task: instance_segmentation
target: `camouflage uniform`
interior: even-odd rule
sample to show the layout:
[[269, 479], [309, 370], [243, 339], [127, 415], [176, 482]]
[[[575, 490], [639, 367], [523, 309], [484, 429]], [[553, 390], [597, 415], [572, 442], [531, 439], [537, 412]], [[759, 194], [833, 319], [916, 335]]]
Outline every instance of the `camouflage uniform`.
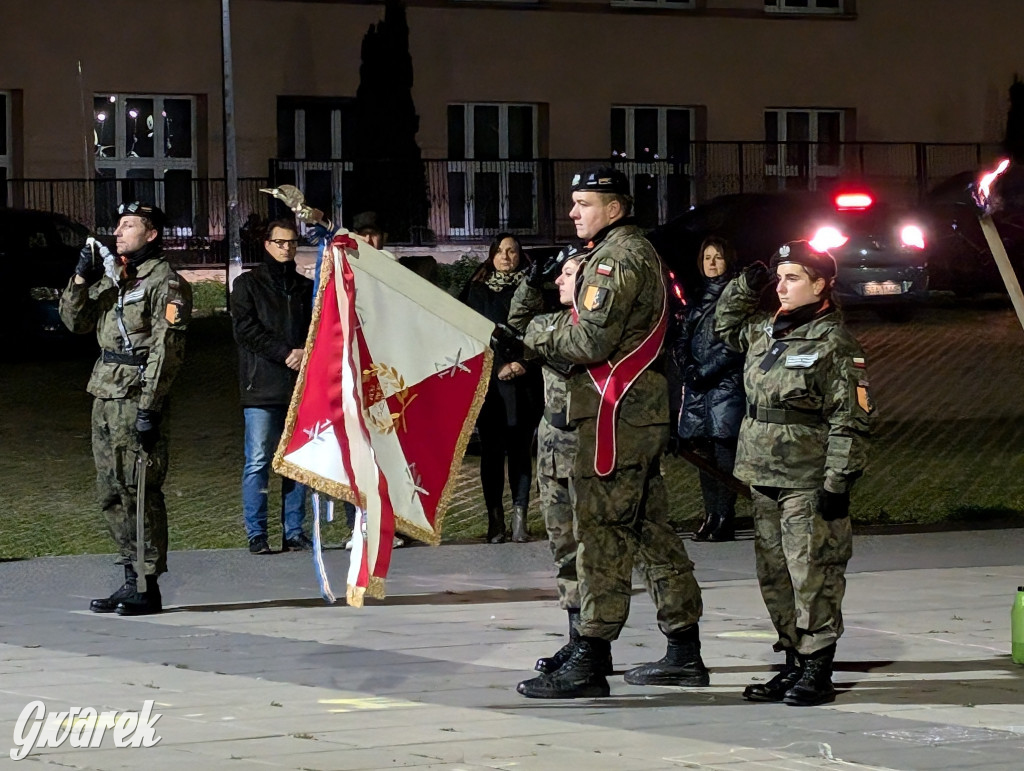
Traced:
[[[544, 390], [544, 413], [537, 430], [537, 466], [536, 473], [540, 506], [556, 571], [556, 582], [559, 593], [559, 605], [563, 610], [580, 608], [580, 599], [576, 566], [577, 543], [574, 531], [573, 506], [570, 481], [577, 445], [576, 433], [568, 423], [566, 413], [568, 383], [566, 378], [545, 366], [542, 370]], [[509, 325], [523, 331], [531, 319], [539, 315], [544, 306], [542, 290], [529, 286], [525, 281], [518, 286], [510, 306]]]
[[[192, 293], [189, 284], [181, 278], [159, 254], [139, 264], [135, 277], [116, 284], [108, 275], [91, 286], [75, 284], [73, 277], [60, 298], [60, 315], [67, 327], [77, 334], [95, 330], [102, 353], [93, 370], [86, 390], [95, 397], [92, 413], [92, 442], [99, 499], [111, 535], [118, 549], [116, 564], [129, 565], [136, 557], [136, 459], [139, 447], [135, 424], [138, 409], [161, 411], [162, 417], [160, 438], [148, 459], [145, 499], [145, 574], [159, 575], [167, 571], [167, 517], [162, 488], [167, 469], [167, 392], [183, 361], [185, 332], [192, 311]], [[118, 306], [123, 306], [123, 325], [131, 344], [132, 353], [128, 352], [118, 320]]]
[[[865, 467], [871, 407], [863, 351], [844, 327], [838, 309], [796, 327], [779, 341], [771, 337], [772, 315], [757, 311], [759, 296], [749, 288], [743, 275], [726, 286], [716, 312], [716, 330], [728, 347], [745, 352], [744, 382], [749, 406], [741, 427], [734, 475], [751, 485], [754, 505], [756, 567], [762, 595], [779, 636], [775, 649], [790, 649], [807, 656], [832, 646], [843, 632], [841, 605], [845, 589], [845, 569], [853, 550], [850, 517], [826, 521], [821, 514], [823, 490], [846, 494]], [[782, 342], [787, 347], [776, 355], [770, 352]]]
[[[619, 403], [615, 471], [603, 478], [595, 472], [596, 418], [601, 397], [586, 370], [574, 374], [569, 381], [568, 418], [577, 430], [579, 443], [572, 476], [576, 505], [577, 564], [581, 597], [580, 635], [616, 640], [628, 616], [634, 560], [641, 564], [646, 586], [656, 605], [660, 630], [667, 635], [695, 624], [702, 613], [701, 596], [683, 543], [669, 526], [667, 496], [658, 461], [668, 442], [668, 395], [665, 377], [650, 367], [639, 376]], [[583, 271], [578, 323], [573, 324], [569, 312], [534, 319], [527, 328], [524, 343], [542, 355], [580, 364], [618, 361], [642, 343], [658, 321], [665, 293], [659, 258], [637, 227], [617, 223], [595, 247]]]

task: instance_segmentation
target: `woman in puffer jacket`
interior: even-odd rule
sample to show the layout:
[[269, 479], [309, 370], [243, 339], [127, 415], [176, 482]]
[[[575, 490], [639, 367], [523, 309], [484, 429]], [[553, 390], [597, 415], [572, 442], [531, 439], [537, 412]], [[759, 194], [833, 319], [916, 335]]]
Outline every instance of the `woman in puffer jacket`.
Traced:
[[[698, 254], [699, 275], [703, 277], [703, 285], [689, 302], [672, 350], [676, 365], [683, 378], [684, 392], [677, 432], [682, 443], [727, 477], [731, 476], [736, 456], [737, 438], [745, 407], [745, 398], [742, 380], [743, 355], [727, 349], [714, 333], [715, 309], [724, 287], [736, 274], [735, 253], [724, 239], [712, 235], [704, 241]], [[700, 471], [700, 481], [705, 511], [704, 520], [692, 538], [699, 541], [729, 541], [735, 538], [735, 513], [736, 491], [721, 479], [705, 471]]]

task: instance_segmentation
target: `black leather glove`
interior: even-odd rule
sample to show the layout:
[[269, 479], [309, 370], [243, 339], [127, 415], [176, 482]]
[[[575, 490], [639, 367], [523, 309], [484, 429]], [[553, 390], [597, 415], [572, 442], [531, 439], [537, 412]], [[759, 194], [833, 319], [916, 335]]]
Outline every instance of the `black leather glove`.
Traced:
[[743, 272], [747, 285], [751, 291], [759, 293], [763, 291], [772, 281], [772, 276], [768, 266], [762, 262], [758, 261], [746, 267]]
[[507, 324], [500, 323], [495, 326], [490, 339], [490, 347], [503, 359], [507, 362], [523, 360], [525, 349], [522, 334]]
[[682, 440], [674, 430], [671, 430], [666, 450], [666, 454], [672, 456], [678, 456], [682, 447]]
[[138, 409], [135, 426], [140, 446], [147, 454], [152, 452], [160, 438], [160, 433], [159, 426], [161, 418], [160, 413], [154, 410], [142, 409]]
[[92, 284], [99, 280], [104, 275], [104, 255], [110, 253], [108, 249], [100, 243], [90, 238], [82, 249], [76, 266], [75, 273], [83, 278], [87, 284]]
[[528, 286], [537, 289], [542, 288], [545, 283], [552, 282], [560, 274], [562, 266], [567, 258], [567, 251], [563, 248], [555, 256], [542, 260], [536, 260], [531, 263], [526, 272], [525, 279]]
[[822, 488], [821, 493], [821, 512], [824, 520], [828, 521], [832, 521], [845, 518], [849, 516], [850, 497], [850, 492], [840, 493], [835, 493]]

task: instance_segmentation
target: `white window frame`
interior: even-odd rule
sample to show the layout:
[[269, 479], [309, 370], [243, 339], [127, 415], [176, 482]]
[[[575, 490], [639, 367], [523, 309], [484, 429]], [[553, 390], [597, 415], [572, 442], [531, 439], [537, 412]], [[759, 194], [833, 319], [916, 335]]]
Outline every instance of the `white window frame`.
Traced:
[[10, 183], [13, 173], [13, 146], [12, 105], [13, 97], [11, 91], [0, 91], [0, 97], [4, 102], [3, 107], [5, 114], [5, 121], [6, 129], [5, 142], [6, 152], [0, 155], [0, 167], [5, 169], [8, 188], [7, 200], [9, 205], [11, 200], [10, 195]]
[[[499, 178], [499, 204], [497, 232], [509, 232], [519, 235], [536, 233], [539, 220], [538, 189], [539, 121], [540, 107], [539, 103], [519, 102], [451, 102], [448, 107], [459, 106], [463, 107], [464, 160], [449, 160], [447, 171], [451, 173], [462, 173], [465, 178], [464, 228], [446, 227], [451, 236], [466, 237], [476, 234], [475, 222], [475, 198], [474, 181], [477, 173], [497, 173]], [[516, 172], [533, 174], [531, 224], [528, 228], [512, 228], [508, 226], [510, 211], [508, 194], [510, 175]], [[532, 160], [508, 160], [508, 110], [513, 107], [527, 107], [531, 109], [532, 145], [531, 152]], [[474, 112], [477, 107], [498, 107], [498, 159], [478, 160], [474, 158], [475, 134]], [[444, 221], [449, 222], [447, 212]]]
[[[194, 182], [197, 177], [198, 162], [197, 125], [197, 98], [193, 95], [175, 94], [108, 93], [96, 93], [93, 99], [102, 98], [112, 107], [113, 116], [106, 119], [114, 121], [114, 157], [100, 157], [94, 148], [93, 160], [95, 171], [114, 171], [118, 196], [123, 198], [123, 186], [125, 182], [148, 182], [152, 180], [129, 178], [128, 172], [135, 170], [151, 170], [156, 205], [166, 210], [165, 185], [156, 183], [163, 180], [166, 172], [182, 170], [189, 171]], [[190, 102], [191, 142], [190, 155], [186, 157], [167, 157], [163, 155], [165, 144], [164, 121], [155, 119], [163, 112], [164, 100], [182, 100]], [[154, 121], [153, 132], [154, 155], [150, 157], [129, 156], [125, 152], [127, 133], [126, 125], [127, 101], [137, 99], [152, 100]], [[195, 221], [198, 203], [193, 195], [191, 221]], [[185, 236], [191, 234], [191, 228], [175, 228], [175, 232]], [[93, 121], [97, 120], [94, 109]]]
[[653, 8], [687, 10], [691, 10], [696, 8], [696, 0], [611, 0], [612, 7], [637, 8]]
[[[294, 110], [294, 133], [295, 139], [294, 156], [296, 160], [304, 160], [306, 156], [305, 140], [306, 136], [306, 108], [299, 107]], [[331, 159], [342, 159], [342, 110], [338, 108], [333, 108], [330, 115], [331, 129]]]
[[846, 13], [845, 6], [847, 0], [840, 0], [837, 7], [818, 7], [818, 0], [807, 0], [808, 6], [793, 6], [789, 5], [789, 0], [776, 0], [775, 5], [770, 5], [765, 1], [764, 9], [766, 13], [793, 14], [826, 14], [837, 15]]
[[620, 154], [612, 147], [611, 154], [617, 165], [626, 172], [631, 181], [636, 174], [647, 174], [657, 178], [658, 222], [665, 222], [668, 218], [668, 177], [676, 172], [680, 163], [668, 158], [668, 137], [667, 116], [670, 109], [688, 112], [690, 130], [688, 140], [691, 150], [689, 163], [682, 164], [682, 170], [690, 179], [689, 200], [694, 201], [696, 194], [696, 180], [693, 171], [693, 150], [696, 139], [696, 131], [697, 111], [695, 107], [682, 105], [628, 105], [612, 104], [611, 110], [622, 109], [626, 111], [625, 132], [625, 148], [632, 149], [635, 145], [635, 111], [656, 109], [658, 113], [658, 146], [654, 160], [638, 160], [629, 158], [627, 150]]
[[[162, 179], [166, 170], [191, 170], [194, 178], [198, 166], [196, 138], [197, 134], [196, 97], [191, 95], [117, 93], [119, 94], [99, 93], [93, 98], [105, 98], [113, 106], [115, 134], [114, 141], [115, 153], [113, 157], [102, 157], [94, 153], [95, 169], [113, 169], [118, 179], [124, 178], [129, 170], [146, 169], [154, 171], [154, 179]], [[153, 101], [154, 118], [162, 112], [164, 100], [182, 100], [190, 102], [191, 139], [192, 143], [191, 154], [187, 157], [168, 158], [162, 155], [165, 137], [163, 121], [154, 120], [153, 135], [154, 153], [152, 157], [127, 156], [124, 152], [127, 136], [126, 124], [127, 100], [144, 99]]]
[[765, 164], [765, 176], [770, 177], [777, 177], [780, 187], [784, 187], [787, 178], [800, 176], [800, 167], [787, 163], [786, 155], [787, 135], [787, 116], [794, 113], [807, 113], [809, 122], [808, 129], [809, 141], [814, 147], [814, 151], [808, 154], [807, 180], [810, 189], [816, 189], [818, 179], [823, 178], [829, 179], [840, 176], [842, 171], [841, 158], [839, 165], [827, 165], [819, 163], [816, 150], [821, 141], [818, 130], [818, 119], [822, 114], [839, 115], [839, 143], [844, 143], [846, 130], [845, 110], [837, 108], [766, 108], [765, 113], [775, 112], [777, 117], [777, 128], [778, 164]]

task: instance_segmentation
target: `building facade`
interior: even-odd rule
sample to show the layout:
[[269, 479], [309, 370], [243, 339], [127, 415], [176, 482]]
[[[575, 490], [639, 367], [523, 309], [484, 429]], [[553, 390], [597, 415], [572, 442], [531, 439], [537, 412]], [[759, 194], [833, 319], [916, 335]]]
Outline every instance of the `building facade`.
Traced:
[[[634, 0], [408, 0], [406, 10], [426, 202], [420, 229], [406, 238], [479, 239], [504, 228], [538, 239], [565, 235], [568, 177], [582, 162], [613, 161], [633, 178], [639, 216], [648, 224], [663, 221], [697, 201], [735, 190], [809, 187], [842, 174], [877, 180], [910, 198], [935, 181], [990, 161], [1004, 136], [1009, 87], [1024, 68], [1019, 42], [1024, 25], [1016, 0]], [[7, 0], [0, 40], [0, 174], [6, 204], [61, 210], [100, 229], [114, 202], [131, 197], [153, 197], [183, 233], [222, 234], [224, 146], [222, 3], [212, 0], [143, 3], [136, 0]], [[348, 126], [359, 86], [362, 38], [384, 15], [384, 4], [346, 1], [230, 0], [238, 173], [243, 180], [243, 215], [266, 216], [267, 202], [254, 192], [261, 184], [291, 181], [306, 190], [311, 202], [347, 221], [360, 154]]]

